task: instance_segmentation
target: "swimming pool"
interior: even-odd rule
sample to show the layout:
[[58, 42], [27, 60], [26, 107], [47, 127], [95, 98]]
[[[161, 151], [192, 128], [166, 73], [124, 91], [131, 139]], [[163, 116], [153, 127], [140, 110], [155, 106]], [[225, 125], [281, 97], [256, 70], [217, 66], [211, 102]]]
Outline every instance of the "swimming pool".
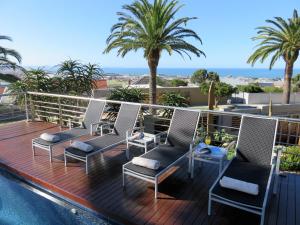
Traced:
[[[23, 183], [15, 177], [5, 171], [0, 169], [0, 224], [3, 225], [80, 225], [84, 224], [89, 225], [109, 224], [96, 216], [83, 210], [76, 208], [68, 203], [63, 203], [61, 200], [53, 201], [54, 197], [34, 188], [29, 188], [27, 184]], [[76, 209], [76, 213], [71, 213], [75, 211]]]

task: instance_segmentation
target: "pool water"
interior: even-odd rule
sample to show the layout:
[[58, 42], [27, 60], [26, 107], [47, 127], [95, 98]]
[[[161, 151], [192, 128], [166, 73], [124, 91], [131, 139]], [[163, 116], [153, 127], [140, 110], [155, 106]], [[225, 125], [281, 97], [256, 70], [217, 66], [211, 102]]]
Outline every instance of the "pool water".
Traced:
[[11, 179], [10, 175], [5, 172], [0, 170], [0, 224], [3, 225], [71, 225], [84, 224], [88, 225], [101, 224], [109, 224], [93, 216], [89, 216], [89, 219], [82, 211], [78, 209], [76, 214], [71, 212], [71, 207], [62, 206], [22, 186], [15, 180]]

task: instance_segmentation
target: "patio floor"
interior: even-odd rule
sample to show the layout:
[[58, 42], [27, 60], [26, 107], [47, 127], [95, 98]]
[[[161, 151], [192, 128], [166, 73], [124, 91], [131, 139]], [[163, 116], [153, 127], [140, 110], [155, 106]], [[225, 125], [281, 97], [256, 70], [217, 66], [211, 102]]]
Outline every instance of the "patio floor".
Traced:
[[[22, 121], [0, 126], [0, 166], [5, 168], [52, 191], [99, 212], [105, 219], [115, 221], [121, 224], [186, 224], [209, 225], [213, 224], [232, 225], [252, 225], [259, 224], [259, 217], [250, 213], [213, 203], [213, 216], [207, 217], [207, 211], [208, 189], [217, 177], [218, 169], [212, 165], [205, 165], [196, 171], [194, 180], [190, 180], [187, 175], [187, 160], [174, 168], [172, 175], [162, 180], [159, 186], [159, 199], [154, 200], [154, 189], [151, 184], [129, 177], [126, 190], [122, 190], [122, 165], [127, 161], [123, 150], [125, 146], [121, 145], [105, 153], [97, 159], [97, 168], [88, 175], [85, 174], [85, 166], [79, 162], [71, 162], [67, 168], [64, 167], [63, 156], [63, 147], [69, 143], [62, 144], [54, 149], [54, 163], [49, 162], [48, 152], [41, 150], [37, 150], [37, 156], [33, 157], [31, 147], [31, 139], [38, 136], [44, 132], [55, 132], [60, 130], [56, 125], [43, 122], [26, 122]], [[300, 224], [300, 191], [300, 176], [290, 173], [280, 177], [279, 190], [277, 196], [270, 196], [265, 224], [272, 225], [293, 225]], [[140, 150], [134, 149], [131, 154], [136, 155], [141, 154]], [[82, 140], [90, 138], [86, 137]]]

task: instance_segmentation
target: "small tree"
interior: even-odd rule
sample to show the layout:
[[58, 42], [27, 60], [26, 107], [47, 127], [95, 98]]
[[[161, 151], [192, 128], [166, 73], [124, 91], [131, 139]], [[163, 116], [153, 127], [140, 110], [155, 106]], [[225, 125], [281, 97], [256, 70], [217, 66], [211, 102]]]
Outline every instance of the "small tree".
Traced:
[[[214, 91], [215, 97], [215, 107], [217, 107], [221, 98], [227, 97], [231, 97], [232, 94], [235, 93], [236, 89], [231, 85], [223, 82], [216, 82], [215, 85], [215, 93]], [[208, 94], [209, 90], [209, 84], [205, 82], [203, 83], [202, 83], [200, 87], [200, 91], [205, 94]]]
[[266, 86], [268, 87], [264, 87], [263, 90], [265, 93], [282, 93], [283, 92], [283, 88], [271, 86]]
[[260, 93], [265, 91], [259, 86], [260, 85], [254, 83], [254, 84], [243, 85], [239, 85], [237, 86], [237, 90], [241, 92], [252, 93]]
[[[187, 107], [189, 106], [188, 102], [185, 97], [180, 94], [181, 93], [173, 92], [166, 92], [161, 95], [159, 99], [160, 104], [168, 106], [181, 107]], [[172, 115], [172, 110], [168, 109], [165, 109], [163, 112], [163, 116], [170, 118]]]
[[292, 91], [295, 92], [299, 92], [300, 88], [300, 74], [298, 74], [292, 78]]
[[37, 68], [39, 69], [32, 69], [25, 72], [24, 77], [23, 79], [11, 84], [10, 89], [15, 92], [18, 91], [29, 91], [46, 92], [50, 92], [51, 90], [50, 79], [46, 72], [41, 68]]
[[188, 82], [181, 79], [173, 79], [172, 81], [171, 79], [171, 84], [173, 87], [186, 86], [188, 85]]
[[78, 60], [74, 60], [71, 59], [63, 61], [61, 64], [58, 65], [59, 67], [57, 71], [57, 74], [63, 78], [65, 87], [65, 91], [69, 94], [73, 94], [80, 95], [84, 94], [91, 95], [92, 91], [92, 90], [95, 86], [95, 79], [98, 79], [103, 77], [103, 72], [101, 68], [100, 68], [98, 64], [91, 64], [89, 63], [85, 65], [80, 63]]
[[295, 75], [292, 79], [292, 83], [295, 84], [300, 82], [300, 74]]
[[113, 100], [129, 102], [137, 102], [139, 103], [144, 101], [145, 97], [145, 96], [140, 89], [130, 88], [126, 87], [128, 88], [117, 88], [113, 90], [112, 91], [109, 96], [108, 98], [109, 100]]
[[220, 81], [219, 76], [217, 73], [213, 72], [208, 72], [208, 71], [204, 69], [201, 69], [194, 72], [191, 78], [191, 82], [195, 84], [200, 84], [204, 82], [212, 82], [210, 81], [218, 82]]

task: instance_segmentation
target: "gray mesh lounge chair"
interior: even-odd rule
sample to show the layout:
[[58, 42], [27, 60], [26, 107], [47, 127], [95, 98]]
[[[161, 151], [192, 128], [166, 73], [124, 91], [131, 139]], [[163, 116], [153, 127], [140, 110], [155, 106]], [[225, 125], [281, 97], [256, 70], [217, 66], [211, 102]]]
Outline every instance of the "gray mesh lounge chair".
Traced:
[[[274, 157], [273, 149], [276, 138], [277, 125], [278, 121], [275, 119], [258, 118], [246, 116], [243, 115], [237, 145], [236, 157], [231, 161], [229, 163], [209, 190], [208, 216], [211, 214], [211, 202], [214, 201], [234, 207], [257, 214], [261, 216], [261, 225], [263, 225], [266, 205], [272, 177], [275, 166], [273, 161]], [[219, 183], [220, 179], [224, 176], [227, 176], [233, 178], [257, 184], [259, 185], [259, 195], [252, 195], [237, 191], [221, 187]]]
[[[67, 166], [67, 157], [75, 158], [76, 159], [85, 162], [86, 166], [86, 172], [88, 175], [89, 169], [89, 158], [96, 154], [102, 153], [118, 145], [126, 142], [126, 134], [127, 130], [132, 130], [136, 123], [141, 105], [139, 104], [132, 104], [122, 103], [116, 120], [113, 128], [111, 132], [102, 136], [86, 141], [85, 143], [93, 146], [94, 147], [93, 151], [89, 152], [85, 152], [71, 147], [66, 148], [64, 152], [65, 162], [65, 166]], [[105, 124], [101, 126], [101, 130], [107, 125]]]
[[158, 170], [154, 170], [139, 166], [135, 165], [131, 162], [129, 162], [123, 165], [123, 187], [125, 187], [126, 175], [132, 176], [155, 184], [155, 198], [157, 198], [158, 184], [159, 177], [166, 173], [171, 167], [190, 154], [192, 150], [192, 146], [197, 128], [200, 115], [200, 112], [176, 109], [172, 118], [169, 130], [167, 135], [166, 144], [160, 145], [154, 149], [140, 156], [149, 159], [159, 160], [160, 164], [160, 168]]
[[69, 141], [82, 136], [90, 134], [92, 135], [95, 130], [96, 126], [94, 125], [98, 125], [101, 119], [106, 103], [107, 102], [103, 101], [90, 100], [90, 101], [86, 110], [85, 114], [84, 119], [81, 126], [60, 132], [54, 134], [60, 137], [60, 141], [56, 142], [55, 143], [46, 141], [40, 138], [39, 137], [32, 140], [32, 145], [33, 155], [35, 155], [35, 147], [49, 151], [50, 158], [50, 162], [52, 162], [52, 154], [53, 148], [54, 146], [64, 142]]

